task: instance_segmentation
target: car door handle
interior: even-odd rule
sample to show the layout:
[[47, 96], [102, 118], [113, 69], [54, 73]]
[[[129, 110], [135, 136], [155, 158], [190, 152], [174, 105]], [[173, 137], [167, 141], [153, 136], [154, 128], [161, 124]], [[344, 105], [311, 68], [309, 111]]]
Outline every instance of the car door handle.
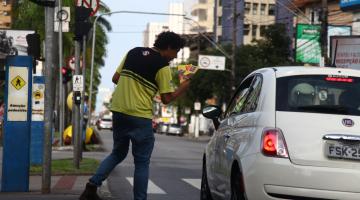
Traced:
[[226, 139], [227, 139], [231, 137], [232, 136], [228, 133], [226, 133], [222, 136]]

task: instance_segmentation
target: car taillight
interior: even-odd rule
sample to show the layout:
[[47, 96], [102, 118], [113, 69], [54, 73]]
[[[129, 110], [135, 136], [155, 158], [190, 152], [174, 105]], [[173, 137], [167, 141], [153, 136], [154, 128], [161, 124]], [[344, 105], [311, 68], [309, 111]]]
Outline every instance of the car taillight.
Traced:
[[326, 81], [337, 82], [341, 82], [352, 83], [355, 81], [351, 78], [335, 77], [326, 77], [325, 79]]
[[266, 156], [279, 157], [284, 158], [288, 158], [288, 152], [285, 140], [281, 130], [276, 128], [267, 128], [263, 130], [262, 138], [261, 149], [263, 154]]

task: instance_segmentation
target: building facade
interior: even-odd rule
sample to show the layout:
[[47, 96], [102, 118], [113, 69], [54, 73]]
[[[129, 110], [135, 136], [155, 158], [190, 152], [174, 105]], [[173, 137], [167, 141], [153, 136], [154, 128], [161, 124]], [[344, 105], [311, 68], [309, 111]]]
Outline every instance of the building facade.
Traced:
[[11, 18], [12, 5], [12, 1], [10, 0], [0, 0], [0, 29], [9, 29], [11, 26], [12, 19]]
[[[221, 41], [226, 42], [233, 42], [233, 31], [234, 15], [237, 17], [237, 26], [236, 30], [237, 38], [237, 45], [246, 44], [250, 44], [253, 40], [257, 39], [261, 39], [263, 36], [263, 32], [268, 25], [275, 23], [275, 0], [244, 0], [240, 1], [228, 0], [222, 0], [221, 3], [222, 14], [221, 18], [222, 32]], [[236, 14], [234, 14], [234, 7], [234, 3], [236, 3]]]

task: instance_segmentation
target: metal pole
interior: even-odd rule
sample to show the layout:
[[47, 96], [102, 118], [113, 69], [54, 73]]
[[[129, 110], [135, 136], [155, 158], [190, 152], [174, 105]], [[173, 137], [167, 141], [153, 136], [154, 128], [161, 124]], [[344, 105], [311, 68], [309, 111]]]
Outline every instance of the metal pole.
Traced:
[[217, 34], [218, 19], [217, 15], [218, 9], [218, 0], [214, 0], [214, 28], [213, 33], [214, 31], [214, 37], [213, 42], [214, 40], [217, 44], [218, 40]]
[[83, 42], [82, 60], [82, 70], [83, 82], [83, 86], [84, 90], [82, 92], [81, 106], [80, 113], [80, 118], [81, 136], [81, 147], [84, 147], [82, 148], [80, 150], [80, 157], [82, 160], [82, 151], [85, 147], [82, 146], [85, 145], [85, 140], [83, 142], [83, 131], [85, 131], [85, 138], [86, 140], [86, 124], [85, 126], [85, 130], [83, 130], [84, 122], [84, 107], [85, 91], [86, 69], [86, 37], [84, 34], [83, 38]]
[[54, 67], [53, 58], [54, 49], [53, 45], [54, 41], [54, 7], [45, 7], [45, 69], [45, 96], [44, 133], [44, 147], [43, 158], [42, 181], [42, 190], [41, 190], [43, 194], [50, 193], [51, 189], [51, 140], [53, 125], [53, 110], [54, 102], [53, 104], [54, 96], [54, 91], [53, 83], [54, 77], [53, 72], [55, 71]]
[[[74, 167], [78, 169], [79, 169], [80, 165], [80, 148], [81, 144], [80, 129], [80, 105], [75, 103], [75, 93], [73, 90], [73, 120], [72, 131], [74, 139], [74, 145], [73, 143], [74, 149]], [[75, 75], [79, 75], [80, 73], [80, 41], [75, 41]]]
[[[60, 17], [57, 15], [59, 22], [58, 38], [59, 42], [59, 82], [58, 80], [59, 86], [59, 132], [60, 136], [59, 140], [60, 142], [60, 146], [64, 145], [63, 144], [63, 139], [62, 135], [64, 131], [64, 116], [65, 112], [64, 101], [65, 98], [63, 97], [65, 96], [63, 87], [62, 78], [62, 72], [61, 68], [63, 67], [63, 50], [62, 31], [62, 17], [58, 18]], [[59, 13], [62, 9], [62, 0], [58, 0], [58, 11]]]
[[231, 78], [231, 87], [232, 94], [235, 89], [235, 74], [236, 60], [236, 56], [237, 38], [237, 0], [233, 0], [233, 31], [232, 52], [232, 57], [231, 62], [232, 60]]
[[321, 22], [322, 20], [321, 29], [321, 41], [322, 60], [320, 65], [325, 66], [326, 66], [330, 63], [328, 63], [327, 47], [327, 43], [328, 33], [327, 35], [328, 29], [328, 5], [327, 0], [322, 0], [322, 5]]
[[96, 25], [99, 18], [100, 17], [105, 15], [118, 14], [122, 13], [135, 14], [140, 14], [159, 15], [164, 15], [181, 16], [185, 17], [185, 15], [183, 14], [175, 14], [163, 13], [151, 12], [131, 11], [113, 11], [115, 12], [111, 12], [103, 13], [97, 16], [96, 17], [93, 23], [92, 45], [91, 60], [91, 67], [90, 78], [89, 97], [89, 104], [88, 102], [89, 107], [89, 111], [88, 124], [91, 120], [92, 114], [92, 92], [93, 86], [92, 86], [94, 62], [95, 41], [96, 33]]

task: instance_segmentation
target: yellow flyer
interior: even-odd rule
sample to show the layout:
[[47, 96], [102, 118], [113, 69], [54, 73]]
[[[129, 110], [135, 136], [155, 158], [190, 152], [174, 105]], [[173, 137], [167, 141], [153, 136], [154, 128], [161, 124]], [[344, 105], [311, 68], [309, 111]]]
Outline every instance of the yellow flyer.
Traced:
[[193, 66], [192, 64], [186, 64], [182, 65], [178, 65], [177, 68], [178, 70], [180, 83], [181, 83], [186, 80], [190, 78], [191, 76], [197, 72], [198, 68], [197, 66]]

